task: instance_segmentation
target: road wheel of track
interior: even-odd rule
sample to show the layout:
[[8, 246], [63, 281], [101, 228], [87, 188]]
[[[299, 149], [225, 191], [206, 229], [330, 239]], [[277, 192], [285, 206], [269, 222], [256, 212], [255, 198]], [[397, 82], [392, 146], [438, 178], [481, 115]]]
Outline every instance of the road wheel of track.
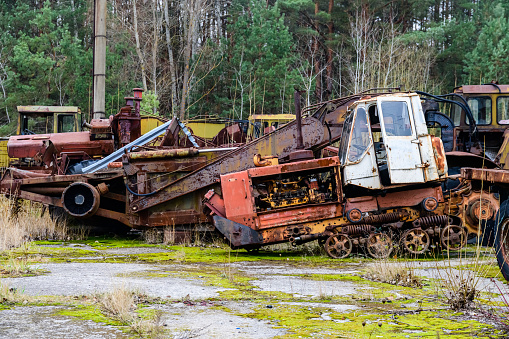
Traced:
[[462, 249], [466, 245], [467, 241], [467, 234], [464, 228], [460, 226], [456, 225], [448, 225], [443, 228], [441, 233], [440, 240], [443, 248], [448, 251], [458, 251]]
[[337, 259], [347, 258], [346, 257], [351, 254], [353, 247], [351, 240], [346, 234], [337, 233], [330, 236], [326, 241], [324, 246], [327, 253], [330, 257]]
[[430, 238], [428, 233], [419, 228], [413, 228], [415, 229], [410, 229], [404, 232], [401, 237], [401, 246], [407, 251], [412, 254], [421, 254], [425, 252], [428, 248], [430, 244]]
[[389, 257], [393, 250], [393, 243], [391, 238], [388, 234], [384, 233], [371, 233], [368, 238], [366, 242], [366, 248], [370, 256], [377, 259], [384, 259]]

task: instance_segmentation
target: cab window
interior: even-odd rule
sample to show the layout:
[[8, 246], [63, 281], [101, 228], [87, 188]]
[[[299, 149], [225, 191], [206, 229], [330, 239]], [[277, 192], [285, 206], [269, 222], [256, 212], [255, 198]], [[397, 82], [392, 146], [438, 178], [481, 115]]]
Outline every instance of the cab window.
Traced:
[[412, 136], [412, 130], [407, 103], [403, 101], [382, 101], [381, 106], [384, 128], [387, 136]]
[[468, 99], [468, 104], [471, 110], [476, 123], [479, 125], [488, 125], [492, 123], [491, 118], [491, 114], [492, 110], [491, 105], [491, 99], [488, 97], [473, 97]]
[[497, 119], [499, 124], [509, 124], [509, 97], [498, 97], [497, 100]]
[[72, 115], [59, 115], [58, 118], [58, 133], [73, 132], [75, 131], [75, 125], [74, 116]]
[[351, 138], [350, 145], [348, 152], [348, 159], [350, 162], [354, 162], [362, 158], [363, 154], [369, 147], [371, 143], [370, 130], [367, 119], [367, 114], [365, 108], [359, 107], [356, 112], [355, 120], [353, 126], [351, 134]]
[[449, 104], [450, 108], [450, 117], [454, 124], [454, 126], [459, 126], [461, 121], [462, 108], [459, 105], [455, 104]]
[[342, 135], [339, 151], [340, 160], [341, 164], [345, 164], [346, 162], [346, 156], [348, 148], [349, 141], [349, 137], [351, 130], [352, 127], [353, 113], [350, 113], [346, 118], [344, 122], [341, 137]]

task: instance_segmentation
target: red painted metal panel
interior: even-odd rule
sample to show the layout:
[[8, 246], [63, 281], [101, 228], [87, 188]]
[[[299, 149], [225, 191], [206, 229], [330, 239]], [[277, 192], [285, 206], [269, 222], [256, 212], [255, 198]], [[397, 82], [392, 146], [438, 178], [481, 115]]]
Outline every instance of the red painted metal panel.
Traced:
[[255, 226], [254, 218], [256, 215], [256, 210], [254, 204], [254, 199], [252, 193], [252, 184], [247, 171], [238, 172], [224, 175], [221, 176], [221, 183], [222, 193], [225, 203], [226, 217], [231, 220], [251, 227]]

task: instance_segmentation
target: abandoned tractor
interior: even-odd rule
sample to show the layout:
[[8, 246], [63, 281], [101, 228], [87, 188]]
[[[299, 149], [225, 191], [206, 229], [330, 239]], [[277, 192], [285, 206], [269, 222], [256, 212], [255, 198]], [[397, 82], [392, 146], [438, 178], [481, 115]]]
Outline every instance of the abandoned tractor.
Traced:
[[256, 248], [273, 243], [290, 242], [295, 245], [317, 239], [324, 244], [326, 252], [333, 258], [344, 258], [358, 249], [375, 258], [388, 258], [396, 245], [411, 254], [423, 253], [436, 246], [449, 251], [455, 251], [465, 247], [469, 233], [479, 234], [481, 223], [494, 219], [499, 206], [498, 193], [481, 189], [481, 180], [466, 180], [459, 175], [449, 177], [444, 148], [441, 139], [429, 135], [419, 96], [414, 93], [398, 93], [359, 100], [349, 107], [343, 129], [338, 156], [315, 159], [312, 152], [297, 149], [295, 156], [289, 155], [289, 161], [280, 164], [277, 157], [255, 157], [254, 162], [258, 167], [232, 173], [221, 175], [221, 191], [209, 190], [204, 201], [216, 227], [233, 247]]

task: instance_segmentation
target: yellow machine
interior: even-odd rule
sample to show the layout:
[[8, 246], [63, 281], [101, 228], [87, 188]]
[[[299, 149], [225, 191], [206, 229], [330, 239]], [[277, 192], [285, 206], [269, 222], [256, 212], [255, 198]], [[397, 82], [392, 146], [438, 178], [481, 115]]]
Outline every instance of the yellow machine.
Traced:
[[275, 130], [281, 126], [291, 121], [295, 120], [295, 114], [257, 114], [249, 116], [248, 140], [252, 140], [260, 137]]
[[81, 111], [79, 107], [67, 106], [17, 106], [18, 114], [18, 122], [17, 135], [36, 134], [63, 133], [66, 132], [77, 132], [81, 131], [82, 119]]
[[478, 143], [469, 149], [464, 148], [468, 143], [470, 136], [469, 131], [470, 127], [468, 118], [465, 111], [458, 106], [454, 105], [450, 106], [446, 110], [449, 116], [454, 123], [454, 151], [467, 151], [474, 154], [483, 155], [492, 160], [505, 169], [509, 169], [509, 85], [501, 85], [492, 83], [481, 85], [466, 85], [455, 88], [454, 93], [463, 97], [470, 108], [475, 121]]
[[210, 140], [214, 138], [220, 131], [229, 125], [229, 120], [216, 117], [208, 117], [198, 116], [189, 119], [185, 124], [187, 128], [191, 129], [194, 135]]

